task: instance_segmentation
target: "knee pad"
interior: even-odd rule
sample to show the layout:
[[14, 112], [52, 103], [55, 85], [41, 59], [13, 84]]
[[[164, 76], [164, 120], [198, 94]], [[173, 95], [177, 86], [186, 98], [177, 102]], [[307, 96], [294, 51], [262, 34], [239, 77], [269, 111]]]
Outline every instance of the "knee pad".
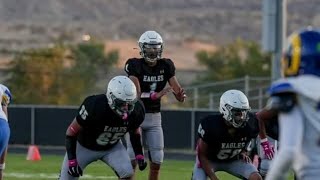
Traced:
[[153, 163], [157, 164], [161, 164], [163, 162], [164, 154], [163, 149], [159, 149], [155, 150], [149, 150], [148, 152], [149, 160]]

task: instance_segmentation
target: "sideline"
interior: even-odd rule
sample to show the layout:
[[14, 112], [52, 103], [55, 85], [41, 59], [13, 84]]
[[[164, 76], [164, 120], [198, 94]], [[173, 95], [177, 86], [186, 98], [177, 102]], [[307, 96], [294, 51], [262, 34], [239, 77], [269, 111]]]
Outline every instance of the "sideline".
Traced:
[[[56, 173], [52, 174], [54, 173], [49, 174], [45, 173], [18, 173], [20, 172], [8, 173], [4, 172], [4, 176], [5, 178], [12, 177], [19, 179], [36, 179], [40, 178], [45, 179], [56, 179], [58, 178], [58, 174]], [[115, 176], [96, 176], [88, 174], [81, 176], [81, 178], [86, 179], [119, 179]]]

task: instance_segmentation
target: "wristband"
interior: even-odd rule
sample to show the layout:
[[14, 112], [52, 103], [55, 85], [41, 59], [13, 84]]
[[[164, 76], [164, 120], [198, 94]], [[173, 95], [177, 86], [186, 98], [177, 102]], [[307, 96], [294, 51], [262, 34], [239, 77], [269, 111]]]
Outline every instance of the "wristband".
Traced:
[[0, 170], [4, 170], [5, 168], [5, 163], [1, 164], [0, 165]]
[[158, 98], [157, 97], [157, 93], [156, 92], [152, 92], [151, 94], [150, 92], [150, 96], [151, 100], [157, 100]]
[[137, 155], [134, 157], [138, 160], [140, 160], [144, 159], [144, 156], [143, 155]]
[[74, 166], [78, 164], [78, 163], [76, 159], [71, 159], [73, 160], [68, 160], [68, 165], [70, 166]]

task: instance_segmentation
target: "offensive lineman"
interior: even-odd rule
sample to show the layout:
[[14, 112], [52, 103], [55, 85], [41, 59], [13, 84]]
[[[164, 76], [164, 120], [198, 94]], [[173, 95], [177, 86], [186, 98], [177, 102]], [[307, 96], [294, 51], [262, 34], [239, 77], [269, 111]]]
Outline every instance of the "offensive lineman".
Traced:
[[116, 76], [109, 81], [106, 94], [93, 95], [86, 98], [78, 110], [78, 114], [69, 126], [66, 133], [66, 154], [61, 169], [60, 180], [77, 180], [82, 174], [87, 165], [95, 161], [100, 160], [110, 166], [115, 172], [119, 179], [131, 179], [133, 174], [133, 169], [127, 152], [120, 140], [127, 132], [129, 132], [134, 151], [141, 170], [145, 169], [147, 165], [145, 161], [140, 140], [140, 134], [139, 127], [144, 119], [145, 113], [144, 107], [141, 101], [137, 101], [136, 90], [134, 83], [130, 79], [125, 76]]
[[251, 180], [260, 180], [262, 179], [256, 167], [252, 163], [246, 153], [246, 149], [252, 138], [256, 138], [259, 132], [258, 122], [255, 118], [255, 115], [249, 113], [250, 109], [249, 102], [246, 96], [240, 90], [228, 90], [220, 97], [220, 106], [219, 110], [221, 114], [216, 114], [207, 116], [201, 120], [198, 130], [199, 138], [197, 144], [197, 155], [192, 177], [192, 180], [206, 180], [208, 176], [210, 180], [217, 180], [216, 171], [224, 171], [240, 178], [245, 178]]
[[[150, 164], [149, 180], [158, 180], [161, 163], [163, 162], [164, 153], [163, 151], [164, 145], [163, 132], [161, 122], [161, 115], [160, 111], [161, 107], [160, 100], [161, 102], [161, 97], [172, 91], [178, 101], [184, 102], [186, 96], [185, 92], [181, 87], [176, 78], [175, 73], [175, 66], [171, 59], [163, 58], [161, 57], [163, 49], [163, 40], [159, 33], [155, 31], [146, 31], [141, 36], [138, 41], [141, 52], [140, 53], [143, 58], [134, 58], [128, 59], [125, 65], [125, 70], [129, 78], [133, 81], [137, 88], [138, 97], [143, 101], [146, 109], [146, 114], [145, 119], [141, 126], [143, 138], [145, 141], [148, 148]], [[129, 142], [128, 145], [128, 152], [132, 160], [133, 167], [135, 167], [134, 156]], [[168, 81], [170, 87], [165, 88]]]

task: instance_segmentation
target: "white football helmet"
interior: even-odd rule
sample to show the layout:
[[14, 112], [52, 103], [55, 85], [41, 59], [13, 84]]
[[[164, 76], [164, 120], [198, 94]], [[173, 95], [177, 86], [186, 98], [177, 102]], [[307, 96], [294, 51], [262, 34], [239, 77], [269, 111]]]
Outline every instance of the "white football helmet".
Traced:
[[127, 116], [127, 115], [131, 113], [137, 100], [137, 95], [136, 88], [134, 84], [128, 77], [124, 76], [116, 76], [110, 80], [107, 88], [107, 92], [106, 94], [108, 101], [109, 106], [118, 114], [124, 118], [125, 120]]
[[163, 48], [163, 40], [160, 34], [155, 31], [145, 31], [140, 37], [138, 41], [138, 44], [140, 48], [140, 55], [144, 58], [146, 62], [153, 63], [160, 59], [162, 54]]
[[223, 94], [220, 99], [220, 105], [219, 110], [222, 115], [223, 113], [223, 118], [231, 124], [236, 128], [242, 127], [248, 120], [249, 116], [248, 117], [248, 113], [251, 109], [249, 105], [249, 102], [245, 94], [238, 90], [229, 90], [224, 93]]

